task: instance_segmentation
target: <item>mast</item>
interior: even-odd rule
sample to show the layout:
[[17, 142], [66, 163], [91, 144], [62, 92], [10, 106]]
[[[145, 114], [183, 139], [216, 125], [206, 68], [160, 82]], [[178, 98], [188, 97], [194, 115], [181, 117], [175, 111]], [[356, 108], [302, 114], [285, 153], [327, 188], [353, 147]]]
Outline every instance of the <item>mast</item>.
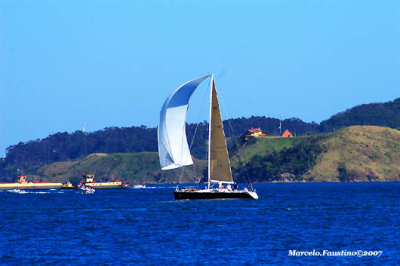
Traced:
[[212, 92], [214, 80], [213, 74], [211, 74], [210, 91], [210, 103], [209, 122], [209, 127], [208, 146], [208, 178], [207, 189], [211, 188], [210, 187], [211, 169], [211, 159], [210, 161], [211, 155], [211, 126], [212, 120], [211, 122], [212, 114]]

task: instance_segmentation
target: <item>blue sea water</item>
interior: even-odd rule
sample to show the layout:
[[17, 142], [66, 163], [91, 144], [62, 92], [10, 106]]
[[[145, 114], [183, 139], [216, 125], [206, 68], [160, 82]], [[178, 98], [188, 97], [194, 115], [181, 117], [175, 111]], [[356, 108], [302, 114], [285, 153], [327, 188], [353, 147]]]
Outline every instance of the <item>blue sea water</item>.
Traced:
[[[250, 264], [312, 264], [316, 265], [333, 264], [395, 264], [400, 261], [400, 183], [314, 183], [310, 184], [255, 184], [260, 200], [221, 200], [175, 201], [173, 197], [174, 186], [156, 186], [146, 189], [98, 190], [93, 194], [82, 194], [77, 191], [50, 191], [43, 193], [20, 194], [0, 192], [0, 261], [1, 265], [32, 264], [82, 265], [173, 264], [209, 264], [213, 265]], [[380, 257], [335, 256], [289, 257], [289, 250], [306, 251], [358, 251], [384, 251]]]

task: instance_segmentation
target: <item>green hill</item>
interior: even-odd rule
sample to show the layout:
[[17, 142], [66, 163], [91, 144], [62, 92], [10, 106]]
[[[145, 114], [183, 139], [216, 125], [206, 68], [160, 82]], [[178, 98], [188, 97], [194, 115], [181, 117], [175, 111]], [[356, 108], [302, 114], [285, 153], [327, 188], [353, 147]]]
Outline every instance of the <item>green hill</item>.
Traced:
[[144, 152], [140, 153], [92, 154], [80, 160], [65, 162], [57, 162], [40, 168], [37, 172], [38, 176], [55, 177], [57, 173], [57, 169], [59, 169], [60, 180], [65, 183], [69, 180], [73, 183], [78, 183], [84, 173], [91, 173], [95, 174], [96, 180], [111, 180], [118, 179], [131, 184], [137, 184], [150, 183], [154, 184], [161, 183], [185, 183], [200, 182], [207, 162], [195, 160], [195, 167], [186, 167], [182, 175], [182, 169], [165, 171], [161, 171], [159, 164], [158, 154], [151, 152]]
[[[296, 180], [300, 178], [299, 173], [309, 169], [321, 147], [315, 144], [315, 137], [318, 142], [327, 135], [314, 135], [318, 133], [333, 132], [341, 128], [356, 125], [372, 125], [400, 129], [400, 98], [383, 103], [374, 103], [359, 105], [337, 114], [319, 124], [314, 122], [308, 123], [296, 118], [286, 119], [282, 121], [283, 128], [289, 130], [295, 135], [313, 135], [311, 138], [305, 137], [298, 137], [291, 140], [277, 138], [273, 139], [259, 139], [256, 146], [249, 142], [240, 150], [243, 160], [232, 158], [233, 166], [238, 177], [244, 176], [243, 164], [248, 162], [252, 157], [249, 167], [254, 170], [253, 174], [259, 176], [264, 173], [268, 180], [279, 180], [283, 171], [290, 173], [296, 173]], [[157, 129], [142, 126], [125, 128], [111, 127], [89, 133], [78, 131], [72, 133], [62, 132], [51, 135], [45, 138], [23, 142], [7, 147], [6, 156], [0, 160], [0, 180], [3, 182], [15, 180], [19, 168], [35, 180], [46, 180], [43, 168], [56, 162], [61, 162], [60, 165], [70, 165], [73, 160], [83, 161], [87, 156], [94, 153], [106, 153], [112, 157], [103, 160], [110, 160], [119, 154], [124, 158], [122, 154], [148, 152], [157, 152]], [[279, 135], [279, 119], [253, 116], [249, 118], [239, 118], [224, 120], [225, 136], [230, 139], [234, 139], [250, 128], [259, 127], [270, 136]], [[208, 126], [207, 122], [196, 124], [188, 124], [186, 128], [189, 140], [196, 133], [191, 150], [193, 156], [200, 159], [205, 159], [208, 133]], [[154, 169], [152, 173], [145, 171], [143, 174], [145, 179], [149, 179], [153, 175], [159, 175]], [[128, 168], [117, 174], [131, 176]], [[292, 156], [299, 156], [297, 165], [293, 160]], [[347, 172], [347, 168], [339, 167], [342, 174]], [[230, 150], [236, 150], [237, 146], [230, 144]], [[164, 178], [163, 172], [160, 177], [155, 177], [155, 181]], [[288, 174], [284, 177], [293, 178], [292, 174]], [[114, 174], [104, 171], [105, 175]], [[305, 151], [310, 152], [310, 156], [306, 155]], [[78, 174], [78, 169], [74, 174]]]
[[[310, 136], [304, 136], [292, 138], [268, 137], [254, 138], [244, 144], [239, 148], [231, 152], [231, 161], [235, 180], [241, 183], [244, 179], [259, 182], [282, 181], [346, 181], [389, 181], [400, 180], [400, 131], [389, 128], [374, 126], [351, 126], [332, 133], [326, 133]], [[179, 169], [167, 171], [161, 171], [157, 152], [140, 152], [138, 153], [96, 153], [74, 161], [56, 162], [42, 167], [38, 170], [27, 173], [30, 180], [54, 180], [59, 169], [60, 180], [65, 183], [69, 180], [74, 183], [78, 183], [84, 173], [94, 173], [97, 180], [109, 180], [118, 179], [131, 184], [156, 183], [196, 183], [206, 180], [207, 170], [207, 164], [205, 160], [195, 160], [194, 166]]]
[[[60, 132], [49, 136], [45, 138], [23, 142], [8, 147], [6, 151], [7, 156], [0, 160], [0, 179], [5, 180], [16, 175], [17, 169], [21, 169], [26, 173], [34, 173], [41, 167], [56, 162], [69, 161], [81, 159], [93, 153], [105, 153], [109, 154], [118, 153], [157, 152], [157, 129], [144, 126], [137, 127], [133, 126], [120, 128], [116, 127], [110, 127], [93, 132], [85, 133], [81, 131], [77, 131], [72, 133]], [[249, 118], [240, 118], [224, 120], [225, 133], [227, 137], [236, 137], [240, 135], [248, 129], [254, 127], [261, 127], [270, 134], [278, 134], [279, 119], [253, 116]], [[200, 159], [205, 159], [206, 154], [206, 146], [208, 135], [208, 122], [204, 122], [196, 124], [187, 124], [186, 130], [190, 141], [196, 131], [191, 151], [193, 156]], [[314, 123], [307, 123], [295, 118], [282, 120], [284, 127], [297, 134], [310, 134], [318, 132], [318, 124]]]
[[377, 181], [400, 180], [400, 131], [388, 128], [373, 126], [352, 126], [330, 133], [290, 139], [276, 138], [259, 138], [239, 152], [244, 159], [240, 160], [247, 166], [243, 168], [237, 159], [233, 160], [236, 164], [235, 172], [239, 175], [249, 175], [252, 180], [262, 181]]
[[256, 155], [263, 156], [267, 155], [273, 152], [278, 152], [284, 149], [291, 148], [295, 145], [303, 141], [305, 137], [288, 138], [274, 137], [262, 137], [258, 138], [251, 138], [249, 142], [245, 143], [243, 146], [233, 158], [232, 161], [235, 162], [241, 161], [244, 162], [248, 162], [252, 157]]
[[324, 151], [318, 157], [315, 164], [304, 176], [305, 179], [317, 181], [389, 181], [400, 180], [400, 131], [388, 128], [373, 126], [352, 126], [338, 131], [330, 135], [328, 138], [321, 142]]
[[363, 104], [349, 109], [343, 112], [341, 112], [324, 121], [321, 122], [318, 129], [322, 132], [331, 132], [340, 128], [355, 125], [371, 125], [388, 127], [393, 128], [400, 129], [400, 97], [392, 101], [381, 103], [377, 103]]

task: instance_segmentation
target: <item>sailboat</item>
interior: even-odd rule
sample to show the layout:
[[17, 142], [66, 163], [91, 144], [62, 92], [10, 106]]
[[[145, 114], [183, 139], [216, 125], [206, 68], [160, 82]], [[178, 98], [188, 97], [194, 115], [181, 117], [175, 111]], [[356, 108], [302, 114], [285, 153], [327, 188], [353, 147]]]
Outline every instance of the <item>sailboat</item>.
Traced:
[[233, 181], [228, 152], [225, 138], [219, 104], [213, 75], [208, 75], [187, 82], [176, 89], [165, 101], [160, 113], [160, 117], [158, 129], [158, 146], [161, 169], [166, 170], [174, 169], [194, 164], [191, 156], [186, 134], [186, 120], [187, 112], [190, 100], [193, 93], [200, 84], [206, 79], [211, 76], [210, 95], [210, 113], [209, 130], [208, 153], [208, 176], [207, 187], [203, 189], [196, 189], [192, 188], [180, 189], [177, 187], [174, 193], [175, 200], [192, 199], [259, 199], [255, 190], [247, 188], [240, 190], [235, 182]]

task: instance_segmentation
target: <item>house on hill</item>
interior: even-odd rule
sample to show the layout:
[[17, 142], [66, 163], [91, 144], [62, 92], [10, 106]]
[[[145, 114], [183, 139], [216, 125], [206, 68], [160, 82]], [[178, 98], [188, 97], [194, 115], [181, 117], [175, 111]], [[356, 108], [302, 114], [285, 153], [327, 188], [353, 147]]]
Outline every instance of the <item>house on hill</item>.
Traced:
[[245, 134], [245, 140], [248, 141], [250, 137], [255, 137], [266, 136], [266, 134], [264, 134], [260, 128], [255, 128], [253, 129], [249, 129]]
[[292, 138], [293, 136], [289, 130], [285, 130], [285, 131], [282, 135], [281, 137], [286, 138]]

